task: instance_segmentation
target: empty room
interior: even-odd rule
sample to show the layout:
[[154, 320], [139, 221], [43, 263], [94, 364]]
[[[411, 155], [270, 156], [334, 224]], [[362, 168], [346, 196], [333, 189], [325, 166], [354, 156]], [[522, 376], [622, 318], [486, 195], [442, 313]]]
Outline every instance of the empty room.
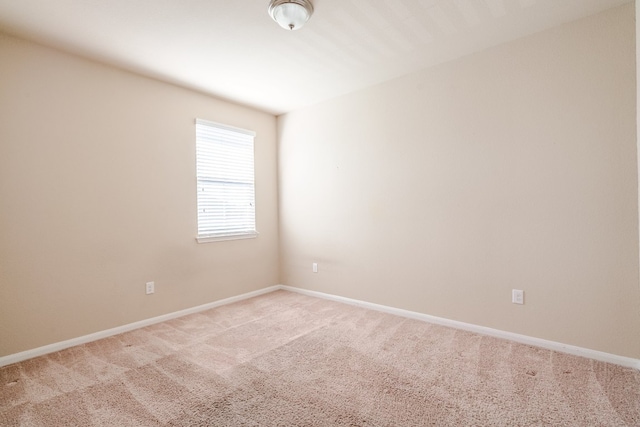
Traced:
[[0, 426], [640, 426], [640, 282], [638, 169], [637, 4], [625, 0], [0, 0]]

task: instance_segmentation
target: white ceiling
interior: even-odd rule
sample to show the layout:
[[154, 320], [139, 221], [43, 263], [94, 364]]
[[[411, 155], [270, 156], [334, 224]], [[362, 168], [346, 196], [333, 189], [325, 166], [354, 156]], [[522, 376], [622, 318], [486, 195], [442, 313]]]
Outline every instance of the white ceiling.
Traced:
[[366, 87], [625, 3], [631, 0], [314, 0], [315, 14], [303, 29], [291, 32], [282, 29], [266, 14], [269, 0], [0, 0], [0, 31], [112, 64], [125, 69], [181, 85], [276, 114], [283, 113]]

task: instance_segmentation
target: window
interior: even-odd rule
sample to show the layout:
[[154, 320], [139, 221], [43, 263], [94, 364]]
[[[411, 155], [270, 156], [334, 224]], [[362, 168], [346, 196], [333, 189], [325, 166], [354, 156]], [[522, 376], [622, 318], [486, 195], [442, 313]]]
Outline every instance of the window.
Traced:
[[196, 118], [197, 195], [198, 221], [198, 242], [238, 239], [256, 237], [255, 216], [254, 167], [254, 132], [203, 120]]

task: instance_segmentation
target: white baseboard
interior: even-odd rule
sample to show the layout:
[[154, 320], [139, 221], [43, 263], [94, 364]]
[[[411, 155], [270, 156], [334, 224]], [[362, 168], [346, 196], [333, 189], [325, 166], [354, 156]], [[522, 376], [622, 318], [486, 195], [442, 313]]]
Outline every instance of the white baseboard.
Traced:
[[56, 343], [9, 355], [0, 357], [0, 367], [59, 351], [75, 346], [105, 338], [151, 325], [224, 305], [250, 298], [277, 290], [282, 289], [281, 285], [276, 285], [255, 291], [190, 308], [121, 326], [91, 334]]
[[278, 290], [284, 290], [357, 306], [417, 320], [509, 340], [546, 349], [588, 358], [640, 370], [640, 360], [537, 338], [447, 319], [420, 313], [310, 290], [282, 285], [276, 285], [255, 291], [167, 314], [91, 334], [6, 356], [0, 357], [0, 367], [8, 365], [69, 348], [165, 321], [243, 300]]
[[277, 288], [306, 295], [362, 307], [417, 320], [468, 331], [476, 333], [509, 340], [516, 342], [583, 357], [640, 370], [640, 360], [570, 345], [490, 328], [443, 318], [363, 301], [284, 285], [279, 285]]

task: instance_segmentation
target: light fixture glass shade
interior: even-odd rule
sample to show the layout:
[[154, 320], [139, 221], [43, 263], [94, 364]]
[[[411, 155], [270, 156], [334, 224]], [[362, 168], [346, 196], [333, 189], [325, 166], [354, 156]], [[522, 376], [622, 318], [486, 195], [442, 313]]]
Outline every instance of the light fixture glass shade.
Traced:
[[296, 30], [302, 27], [309, 19], [313, 12], [313, 4], [308, 0], [271, 0], [269, 7], [269, 13], [276, 22], [283, 28], [290, 30]]

